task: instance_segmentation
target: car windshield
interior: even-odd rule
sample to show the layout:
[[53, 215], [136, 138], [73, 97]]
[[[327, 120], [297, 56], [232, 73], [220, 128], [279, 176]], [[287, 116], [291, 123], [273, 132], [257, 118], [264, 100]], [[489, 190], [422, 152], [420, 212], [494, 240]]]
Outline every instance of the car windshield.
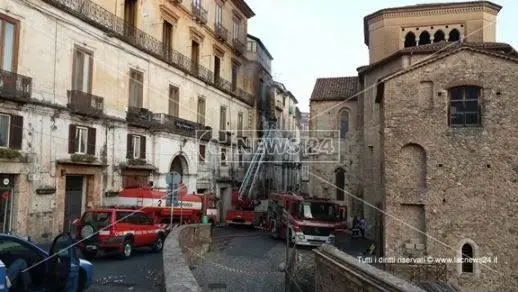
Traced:
[[304, 202], [300, 204], [299, 213], [300, 217], [305, 219], [326, 220], [337, 220], [337, 212], [335, 204], [324, 202]]
[[83, 217], [83, 222], [86, 224], [91, 224], [98, 228], [100, 228], [108, 226], [110, 222], [110, 217], [111, 213], [109, 212], [86, 212]]

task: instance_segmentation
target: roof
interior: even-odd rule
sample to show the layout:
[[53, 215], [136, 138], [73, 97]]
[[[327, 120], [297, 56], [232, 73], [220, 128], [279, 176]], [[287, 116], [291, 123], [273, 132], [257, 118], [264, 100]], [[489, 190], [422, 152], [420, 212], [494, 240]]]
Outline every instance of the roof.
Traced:
[[368, 21], [378, 16], [389, 13], [398, 12], [410, 12], [419, 11], [432, 10], [440, 8], [457, 8], [473, 6], [485, 6], [493, 9], [497, 12], [501, 11], [502, 6], [501, 6], [489, 1], [468, 1], [464, 2], [459, 2], [437, 3], [411, 5], [382, 9], [368, 15], [364, 17], [364, 41], [367, 46], [369, 45], [369, 36]]
[[232, 0], [232, 1], [236, 7], [244, 13], [244, 14], [248, 19], [256, 15], [255, 14], [253, 11], [244, 0]]
[[421, 54], [430, 54], [437, 53], [441, 51], [450, 51], [460, 47], [467, 47], [490, 51], [518, 57], [518, 54], [513, 47], [506, 43], [490, 42], [463, 42], [451, 43], [443, 41], [441, 42], [430, 44], [413, 47], [404, 48], [375, 63], [357, 68], [357, 71], [361, 74], [369, 71], [379, 66], [387, 63], [404, 55]]
[[292, 93], [291, 91], [286, 92], [288, 93], [288, 94], [297, 105], [298, 103], [298, 101]]
[[516, 62], [518, 63], [518, 54], [511, 46], [507, 45], [511, 49], [510, 51], [498, 49], [490, 46], [474, 46], [471, 44], [465, 43], [461, 43], [442, 51], [438, 54], [432, 55], [432, 58], [425, 59], [418, 62], [414, 64], [407, 68], [398, 71], [380, 80], [380, 82], [385, 82], [393, 78], [427, 65], [438, 60], [454, 54], [460, 51], [467, 50], [483, 54], [490, 56], [497, 57]]
[[273, 59], [273, 57], [269, 52], [265, 46], [260, 39], [250, 34], [248, 34], [248, 37], [252, 39], [257, 42], [270, 58], [272, 61]]
[[320, 78], [317, 79], [311, 96], [310, 101], [338, 100], [343, 100], [352, 96], [356, 94], [359, 90], [360, 86], [359, 87], [358, 77], [354, 76], [344, 77]]

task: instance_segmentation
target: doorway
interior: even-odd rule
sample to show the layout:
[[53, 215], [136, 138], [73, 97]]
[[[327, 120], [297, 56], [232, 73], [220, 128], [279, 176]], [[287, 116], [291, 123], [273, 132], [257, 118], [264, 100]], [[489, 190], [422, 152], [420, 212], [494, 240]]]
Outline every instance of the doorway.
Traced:
[[7, 233], [11, 231], [12, 219], [12, 215], [14, 188], [14, 177], [11, 175], [0, 175], [0, 233]]
[[77, 218], [81, 217], [83, 211], [85, 188], [85, 180], [83, 176], [66, 176], [65, 197], [64, 223], [63, 232], [71, 232], [72, 224], [73, 220]]

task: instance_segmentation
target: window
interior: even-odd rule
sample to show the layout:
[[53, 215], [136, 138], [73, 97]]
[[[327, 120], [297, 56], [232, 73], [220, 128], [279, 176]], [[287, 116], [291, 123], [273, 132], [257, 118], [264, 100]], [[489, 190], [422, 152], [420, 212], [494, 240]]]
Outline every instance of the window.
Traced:
[[200, 124], [204, 125], [205, 123], [205, 115], [206, 109], [205, 100], [203, 97], [199, 97], [198, 99], [197, 112], [197, 122]]
[[414, 33], [412, 32], [408, 32], [405, 37], [405, 41], [404, 46], [405, 48], [409, 47], [413, 47], [417, 45], [416, 41], [416, 37]]
[[69, 153], [74, 154], [82, 154], [95, 155], [96, 133], [96, 129], [94, 128], [83, 126], [69, 125]]
[[0, 69], [12, 72], [16, 72], [17, 43], [18, 31], [17, 21], [6, 16], [0, 14]]
[[473, 248], [469, 243], [468, 245], [467, 243], [463, 245], [461, 250], [462, 254], [462, 272], [465, 273], [473, 273], [474, 271], [474, 266], [473, 259], [472, 261], [474, 255], [473, 252]]
[[137, 11], [137, 0], [125, 0], [124, 5], [124, 21], [125, 23], [124, 28], [125, 35], [132, 36], [135, 34], [136, 21]]
[[164, 21], [163, 26], [163, 46], [164, 56], [169, 60], [170, 60], [172, 55], [173, 39], [172, 41], [173, 28], [172, 24], [166, 21]]
[[243, 135], [243, 114], [244, 113], [240, 112], [238, 114], [238, 124], [237, 135], [238, 137], [242, 137]]
[[203, 1], [199, 0], [193, 0], [193, 4], [196, 8], [200, 9], [198, 8], [201, 8], [201, 2]]
[[221, 165], [226, 165], [226, 149], [221, 149]]
[[216, 26], [218, 26], [222, 24], [222, 9], [221, 5], [216, 5], [216, 13], [215, 20]]
[[341, 139], [345, 139], [347, 135], [349, 127], [349, 112], [345, 109], [340, 112], [340, 137]]
[[226, 130], [226, 107], [222, 106], [220, 108], [220, 130], [222, 131]]
[[452, 127], [466, 127], [481, 126], [481, 110], [479, 100], [481, 93], [481, 88], [476, 86], [463, 86], [451, 88], [449, 91], [450, 104], [449, 113], [449, 125]]
[[234, 18], [233, 21], [233, 39], [239, 39], [240, 27], [240, 21], [238, 19]]
[[430, 44], [431, 42], [430, 35], [427, 31], [423, 31], [420, 35], [419, 40], [419, 45], [421, 45]]
[[450, 31], [448, 41], [451, 42], [455, 42], [460, 40], [460, 32], [456, 29], [454, 29]]
[[14, 115], [0, 114], [0, 148], [22, 149], [23, 122], [23, 117], [21, 116]]
[[[17, 240], [9, 238], [2, 238], [0, 241], [0, 259], [7, 268], [17, 259], [23, 259], [28, 265], [32, 265], [37, 263], [43, 259], [43, 255], [39, 252], [38, 252], [29, 245], [24, 242]], [[40, 271], [33, 271], [36, 272], [42, 272]]]
[[219, 84], [220, 76], [221, 62], [219, 57], [217, 56], [215, 56], [214, 59], [214, 82], [217, 84]]
[[87, 132], [88, 134], [88, 129], [83, 127], [77, 127], [76, 129], [75, 138], [76, 144], [75, 153], [84, 154], [86, 154], [87, 148], [88, 139]]
[[76, 90], [88, 93], [91, 93], [92, 87], [92, 80], [93, 58], [92, 53], [80, 48], [76, 47], [74, 51], [73, 67], [72, 78], [72, 90]]
[[239, 167], [243, 167], [243, 152], [241, 151], [239, 151], [238, 157], [239, 163]]
[[191, 69], [192, 73], [196, 75], [198, 74], [199, 60], [199, 45], [197, 42], [193, 41], [192, 40], [191, 51]]
[[146, 137], [141, 135], [128, 134], [127, 137], [127, 159], [146, 159]]
[[435, 32], [434, 37], [434, 43], [440, 42], [445, 40], [445, 35], [443, 31], [441, 30], [439, 30]]
[[235, 91], [237, 88], [237, 79], [238, 75], [239, 65], [235, 63], [232, 63], [232, 77], [231, 81], [232, 91]]
[[129, 107], [142, 108], [143, 106], [143, 73], [132, 69], [130, 70], [129, 91], [129, 100], [128, 105]]
[[179, 107], [180, 103], [179, 96], [179, 88], [175, 86], [171, 85], [169, 87], [169, 108], [168, 112], [170, 116], [179, 117]]
[[202, 144], [199, 144], [199, 161], [201, 162], [205, 162], [206, 146]]
[[339, 168], [335, 171], [335, 176], [336, 196], [336, 200], [341, 201], [343, 201], [345, 198], [345, 193], [344, 189], [345, 185], [345, 172], [343, 169]]

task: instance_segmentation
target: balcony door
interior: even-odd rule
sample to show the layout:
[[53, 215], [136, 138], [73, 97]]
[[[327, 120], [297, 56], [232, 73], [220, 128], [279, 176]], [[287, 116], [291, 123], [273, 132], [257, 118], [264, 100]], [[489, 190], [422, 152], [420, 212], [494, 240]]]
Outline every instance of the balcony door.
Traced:
[[135, 34], [136, 21], [137, 13], [137, 0], [125, 0], [124, 5], [124, 11], [125, 31], [125, 35], [130, 36], [136, 35]]
[[92, 78], [93, 58], [91, 53], [87, 51], [80, 48], [75, 48], [74, 53], [73, 61], [72, 84], [72, 90], [79, 91], [87, 93], [91, 93], [92, 89]]
[[196, 75], [198, 74], [199, 58], [199, 45], [197, 42], [193, 41], [192, 40], [191, 53], [192, 69], [192, 73]]
[[18, 32], [17, 21], [1, 14], [0, 15], [0, 69], [11, 72], [16, 72], [16, 68], [17, 36]]

